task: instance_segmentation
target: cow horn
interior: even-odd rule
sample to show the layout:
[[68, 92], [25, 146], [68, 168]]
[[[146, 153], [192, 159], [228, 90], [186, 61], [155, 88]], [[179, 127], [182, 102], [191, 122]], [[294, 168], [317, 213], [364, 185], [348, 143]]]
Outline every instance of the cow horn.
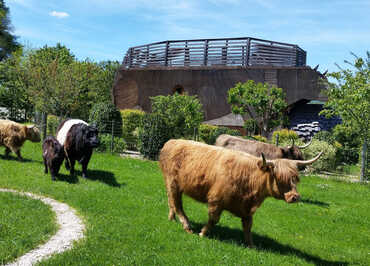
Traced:
[[299, 149], [303, 149], [308, 147], [312, 142], [312, 137], [309, 142], [309, 143], [306, 144], [301, 146], [298, 146]]
[[299, 167], [309, 165], [313, 163], [318, 160], [323, 153], [323, 151], [321, 151], [317, 156], [312, 159], [304, 161], [300, 160], [293, 161], [296, 162], [297, 167]]
[[313, 70], [317, 71], [317, 70], [319, 66], [319, 64], [313, 68], [315, 69]]
[[265, 156], [262, 152], [261, 154], [263, 162], [263, 166], [261, 167], [266, 167], [266, 161]]
[[325, 76], [327, 74], [328, 70], [327, 70], [321, 75]]

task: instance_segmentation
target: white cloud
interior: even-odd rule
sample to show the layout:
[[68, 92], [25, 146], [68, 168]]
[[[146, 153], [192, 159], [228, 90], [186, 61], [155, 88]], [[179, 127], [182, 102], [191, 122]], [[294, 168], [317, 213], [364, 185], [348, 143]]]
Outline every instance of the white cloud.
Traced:
[[53, 16], [59, 18], [65, 18], [69, 17], [69, 14], [65, 12], [61, 12], [53, 11], [48, 14], [51, 16]]

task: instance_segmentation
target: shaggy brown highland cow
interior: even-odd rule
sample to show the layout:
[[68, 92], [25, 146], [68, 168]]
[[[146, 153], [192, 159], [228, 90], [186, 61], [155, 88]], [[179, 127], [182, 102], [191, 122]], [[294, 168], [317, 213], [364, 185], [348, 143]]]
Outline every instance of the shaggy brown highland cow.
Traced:
[[260, 157], [262, 153], [265, 155], [266, 159], [280, 159], [282, 158], [296, 160], [304, 160], [303, 155], [300, 149], [303, 149], [309, 146], [311, 142], [305, 145], [301, 146], [294, 145], [294, 141], [292, 145], [285, 147], [279, 147], [273, 144], [266, 143], [258, 141], [246, 139], [239, 137], [229, 135], [225, 134], [221, 134], [216, 140], [215, 145], [229, 149], [235, 150], [242, 151], [255, 156]]
[[226, 210], [241, 218], [246, 242], [249, 246], [253, 246], [251, 233], [252, 221], [252, 216], [267, 197], [273, 197], [277, 199], [282, 199], [289, 203], [297, 202], [300, 197], [295, 187], [299, 181], [298, 172], [298, 166], [311, 164], [321, 156], [322, 152], [314, 158], [308, 161], [280, 159], [266, 161], [264, 157], [258, 158], [242, 152], [230, 150], [197, 142], [184, 140], [170, 140], [165, 144], [160, 153], [160, 166], [162, 170], [167, 191], [169, 210], [169, 219], [173, 220], [177, 214], [185, 230], [191, 233], [189, 221], [183, 210], [182, 201], [182, 194], [184, 193], [196, 200], [208, 204], [208, 211], [209, 219], [207, 224], [201, 229], [200, 236], [204, 236], [210, 228], [219, 221], [222, 211]]
[[28, 125], [28, 126], [17, 123], [10, 120], [0, 120], [0, 146], [6, 146], [5, 153], [5, 157], [7, 157], [11, 151], [15, 153], [20, 161], [22, 159], [20, 151], [23, 144], [27, 139], [33, 142], [40, 142], [41, 139], [39, 130], [33, 125]]

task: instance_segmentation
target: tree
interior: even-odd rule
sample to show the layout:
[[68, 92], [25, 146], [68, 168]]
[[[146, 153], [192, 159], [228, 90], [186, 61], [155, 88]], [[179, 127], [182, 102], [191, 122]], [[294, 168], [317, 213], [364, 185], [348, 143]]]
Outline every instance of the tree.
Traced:
[[33, 105], [30, 101], [27, 89], [28, 88], [27, 75], [26, 68], [25, 67], [27, 59], [23, 52], [23, 48], [19, 48], [18, 50], [14, 52], [7, 58], [1, 61], [0, 62], [0, 106], [6, 108], [9, 112], [9, 118], [13, 120], [23, 120], [27, 119], [27, 116], [32, 113], [33, 109]]
[[162, 96], [156, 96], [151, 98], [152, 102], [152, 113], [160, 116], [166, 123], [171, 130], [172, 134], [172, 137], [177, 138], [194, 136], [194, 131], [198, 129], [201, 122], [203, 121], [204, 117], [201, 104], [199, 100], [196, 96], [182, 95], [175, 93], [174, 95]]
[[0, 0], [0, 61], [1, 61], [11, 55], [11, 53], [17, 50], [20, 46], [17, 42], [15, 36], [11, 34], [12, 27], [11, 26], [9, 16], [9, 10], [7, 6], [5, 5], [4, 0]]
[[[354, 58], [354, 63], [346, 61], [344, 62], [352, 67], [350, 68], [344, 69], [337, 65], [340, 71], [331, 73], [327, 76], [333, 78], [335, 82], [330, 82], [326, 81], [327, 85], [326, 93], [328, 97], [328, 100], [325, 105], [325, 109], [320, 113], [329, 117], [337, 115], [341, 117], [343, 124], [354, 130], [361, 136], [363, 147], [363, 155], [366, 155], [367, 147], [367, 143], [369, 142], [370, 132], [369, 122], [370, 120], [370, 52], [367, 50], [367, 58], [364, 59], [353, 54]], [[361, 171], [361, 180], [365, 178], [366, 171], [365, 156], [363, 156]]]
[[285, 95], [282, 89], [274, 86], [271, 86], [267, 83], [256, 83], [252, 80], [249, 80], [244, 83], [237, 83], [236, 86], [228, 91], [228, 101], [231, 105], [233, 113], [242, 115], [245, 120], [251, 119], [256, 122], [260, 130], [260, 134], [267, 137], [268, 134], [273, 128], [282, 123], [283, 119], [283, 111], [287, 108], [287, 104], [285, 101]]

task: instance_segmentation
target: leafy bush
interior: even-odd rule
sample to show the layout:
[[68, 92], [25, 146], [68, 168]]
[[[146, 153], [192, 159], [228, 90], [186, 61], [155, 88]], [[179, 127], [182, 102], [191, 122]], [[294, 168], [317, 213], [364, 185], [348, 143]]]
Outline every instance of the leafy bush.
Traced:
[[332, 133], [334, 139], [342, 145], [338, 148], [337, 155], [337, 164], [345, 163], [348, 164], [353, 164], [358, 163], [359, 159], [359, 154], [361, 147], [361, 141], [358, 133], [357, 133], [351, 128], [341, 124], [339, 124], [333, 128]]
[[47, 134], [50, 135], [54, 136], [56, 135], [56, 131], [59, 124], [59, 118], [57, 116], [53, 115], [48, 115], [47, 118]]
[[312, 158], [318, 154], [319, 152], [324, 151], [324, 152], [318, 161], [307, 167], [308, 172], [312, 172], [327, 171], [335, 170], [336, 164], [336, 151], [335, 147], [327, 142], [314, 139], [313, 138], [311, 145], [310, 145], [306, 148], [302, 150], [304, 155], [304, 158], [307, 160]]
[[[108, 134], [99, 134], [100, 144], [96, 150], [102, 152], [111, 151], [111, 148], [112, 136]], [[123, 138], [115, 137], [113, 139], [113, 151], [114, 153], [118, 153], [123, 152], [126, 148], [126, 143]]]
[[173, 138], [179, 138], [183, 137], [188, 138], [194, 136], [194, 130], [199, 128], [200, 123], [202, 122], [204, 117], [203, 113], [202, 106], [199, 100], [196, 96], [182, 95], [176, 93], [173, 95], [163, 96], [159, 96], [151, 97], [152, 105], [152, 113], [157, 115], [161, 117], [171, 130], [171, 134]]
[[98, 103], [93, 106], [90, 112], [89, 121], [90, 124], [95, 124], [97, 127], [100, 133], [107, 134], [112, 134], [112, 125], [113, 127], [113, 135], [117, 137], [122, 137], [122, 119], [121, 115], [119, 111], [113, 103]]
[[208, 144], [213, 145], [215, 142], [218, 136], [225, 134], [236, 136], [241, 136], [241, 133], [237, 130], [231, 129], [226, 127], [222, 127], [211, 125], [205, 124], [201, 124], [199, 128], [199, 136], [200, 140]]
[[267, 142], [267, 138], [260, 135], [254, 135], [253, 138], [254, 139], [261, 142], [265, 142], [266, 143]]
[[145, 114], [143, 118], [142, 126], [139, 130], [139, 150], [142, 155], [147, 158], [153, 160], [157, 160], [160, 150], [163, 146], [171, 137], [171, 132], [172, 128], [168, 127], [168, 126], [164, 119], [160, 115], [154, 114]]
[[217, 126], [206, 124], [200, 124], [199, 129], [199, 139], [204, 142], [208, 144], [214, 144], [212, 143], [211, 143], [215, 130], [216, 132]]
[[279, 135], [279, 143], [282, 142], [292, 142], [293, 139], [296, 140], [298, 139], [298, 135], [294, 130], [284, 129], [280, 129], [282, 130], [277, 130], [273, 132], [272, 139], [273, 142], [277, 141], [276, 140], [276, 136]]
[[123, 124], [122, 129], [122, 136], [125, 140], [127, 142], [128, 148], [129, 149], [133, 150], [137, 150], [138, 138], [138, 128], [141, 126], [142, 120], [145, 114], [146, 113], [140, 110], [129, 109], [125, 109], [120, 111], [122, 119]]
[[315, 134], [313, 137], [315, 139], [327, 142], [330, 144], [334, 144], [335, 140], [334, 136], [333, 136], [332, 132], [327, 131], [323, 130], [324, 131], [321, 131]]

